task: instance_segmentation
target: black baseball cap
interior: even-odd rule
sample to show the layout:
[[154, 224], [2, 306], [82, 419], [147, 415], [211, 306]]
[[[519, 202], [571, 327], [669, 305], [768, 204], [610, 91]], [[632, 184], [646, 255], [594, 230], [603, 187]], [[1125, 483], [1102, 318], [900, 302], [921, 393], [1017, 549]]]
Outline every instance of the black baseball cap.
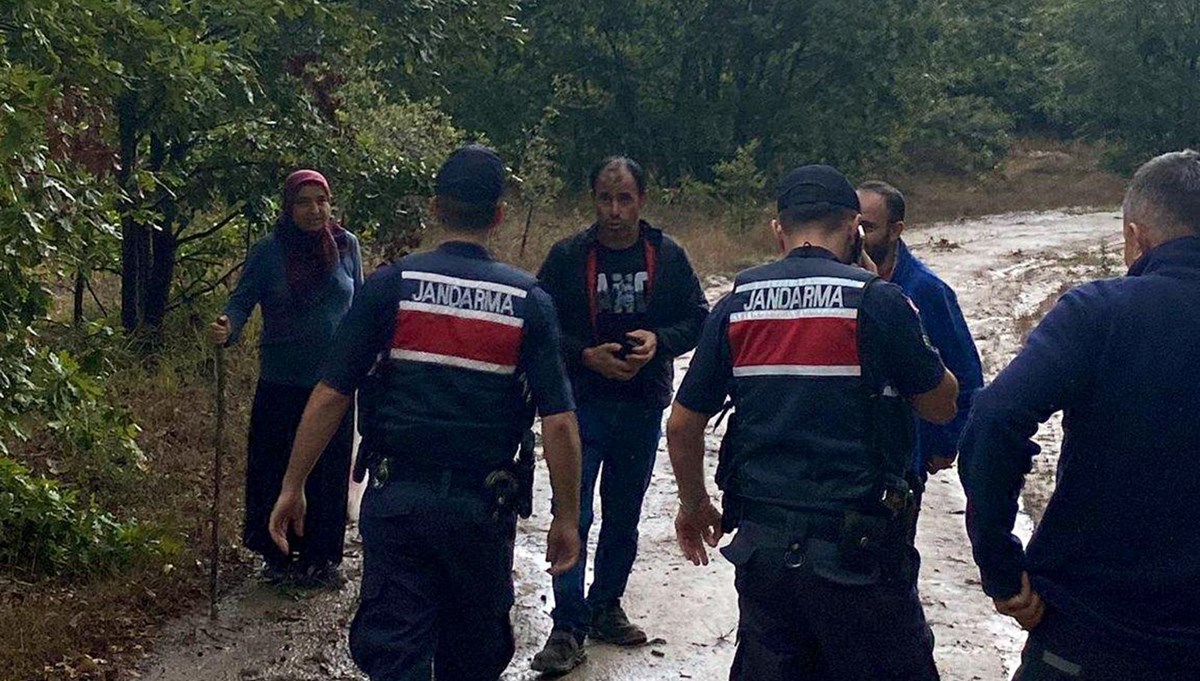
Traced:
[[479, 144], [470, 144], [455, 151], [445, 162], [440, 169], [435, 180], [435, 194], [474, 204], [495, 204], [503, 196], [507, 171], [504, 162], [494, 150]]
[[806, 204], [827, 203], [859, 211], [860, 205], [855, 188], [840, 172], [828, 165], [806, 165], [790, 170], [779, 182], [777, 188], [777, 209], [781, 212], [785, 209]]

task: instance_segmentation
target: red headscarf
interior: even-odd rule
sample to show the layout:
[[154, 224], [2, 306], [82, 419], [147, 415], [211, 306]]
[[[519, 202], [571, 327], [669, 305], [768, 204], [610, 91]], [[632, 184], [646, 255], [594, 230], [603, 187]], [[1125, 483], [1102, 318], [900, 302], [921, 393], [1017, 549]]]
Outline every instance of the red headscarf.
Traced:
[[327, 196], [332, 197], [329, 184], [325, 177], [316, 170], [302, 169], [292, 173], [285, 179], [282, 212], [276, 225], [277, 235], [285, 251], [287, 277], [290, 290], [301, 299], [309, 298], [338, 263], [340, 250], [343, 246], [345, 229], [331, 220], [320, 230], [314, 233], [305, 232], [294, 224], [292, 213], [299, 191], [305, 184], [316, 184], [324, 190]]

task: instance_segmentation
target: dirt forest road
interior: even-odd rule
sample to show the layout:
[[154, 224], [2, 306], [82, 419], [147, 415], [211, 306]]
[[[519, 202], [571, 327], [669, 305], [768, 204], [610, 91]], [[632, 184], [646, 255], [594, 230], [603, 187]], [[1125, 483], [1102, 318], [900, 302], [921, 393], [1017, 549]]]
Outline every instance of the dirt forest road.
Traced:
[[[1042, 314], [1063, 286], [1107, 273], [1120, 273], [1120, 221], [1116, 213], [1048, 213], [998, 216], [929, 226], [906, 235], [912, 249], [955, 288], [982, 355], [988, 379], [1004, 366], [1020, 344], [1023, 331]], [[634, 651], [589, 644], [590, 662], [566, 678], [574, 681], [724, 679], [735, 649], [737, 614], [732, 567], [719, 556], [708, 567], [696, 568], [682, 560], [674, 541], [675, 486], [663, 448], [645, 504], [639, 556], [624, 603], [631, 617], [645, 626], [653, 642]], [[346, 628], [357, 598], [360, 549], [348, 544], [347, 573], [352, 580], [341, 592], [299, 596], [252, 584], [243, 585], [222, 602], [222, 619], [214, 625], [201, 615], [172, 623], [156, 647], [157, 653], [140, 669], [140, 678], [156, 681], [279, 681], [295, 679], [362, 679], [347, 655]], [[920, 591], [937, 641], [936, 658], [944, 680], [985, 681], [1008, 678], [1015, 668], [1023, 636], [1012, 622], [995, 614], [979, 586], [963, 524], [964, 496], [955, 472], [947, 472], [930, 480], [917, 541], [923, 557]], [[528, 663], [549, 632], [552, 597], [541, 557], [548, 521], [549, 484], [544, 469], [539, 469], [536, 515], [521, 524], [516, 553], [517, 604], [513, 612], [518, 650], [504, 681], [534, 680]], [[1050, 489], [1058, 434], [1053, 424], [1038, 437], [1046, 449], [1024, 498], [1035, 516]], [[729, 283], [713, 280], [709, 294], [716, 299]], [[709, 448], [715, 452], [719, 434], [709, 436]], [[688, 357], [678, 360], [679, 374], [687, 367]], [[1019, 531], [1027, 536], [1031, 525], [1027, 518]], [[716, 454], [708, 458], [710, 481]]]

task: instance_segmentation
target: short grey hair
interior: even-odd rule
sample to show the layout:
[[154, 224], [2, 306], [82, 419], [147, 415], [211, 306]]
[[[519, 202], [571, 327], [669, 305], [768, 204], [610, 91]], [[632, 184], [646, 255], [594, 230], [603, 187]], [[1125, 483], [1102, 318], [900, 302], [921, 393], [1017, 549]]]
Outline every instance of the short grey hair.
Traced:
[[1182, 151], [1163, 154], [1152, 159], [1139, 168], [1130, 182], [1123, 205], [1125, 219], [1156, 231], [1166, 237], [1200, 236], [1200, 152], [1189, 149]]

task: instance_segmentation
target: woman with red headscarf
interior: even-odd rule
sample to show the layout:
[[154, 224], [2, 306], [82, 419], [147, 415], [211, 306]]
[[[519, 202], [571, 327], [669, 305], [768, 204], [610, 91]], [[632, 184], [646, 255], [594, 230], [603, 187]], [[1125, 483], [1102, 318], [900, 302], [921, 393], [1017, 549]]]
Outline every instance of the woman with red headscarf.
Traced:
[[364, 278], [358, 239], [332, 220], [330, 186], [325, 178], [315, 170], [298, 170], [285, 180], [282, 212], [272, 233], [250, 249], [240, 281], [221, 315], [210, 327], [214, 343], [228, 345], [236, 342], [255, 305], [261, 308], [263, 323], [260, 345], [260, 373], [251, 414], [245, 494], [244, 545], [264, 557], [264, 574], [269, 580], [340, 584], [338, 567], [342, 558], [348, 490], [349, 467], [353, 440], [353, 412], [347, 415], [305, 486], [308, 503], [304, 536], [294, 547], [292, 556], [283, 556], [268, 534], [269, 515], [280, 490], [296, 430], [310, 393], [317, 382], [324, 353]]

